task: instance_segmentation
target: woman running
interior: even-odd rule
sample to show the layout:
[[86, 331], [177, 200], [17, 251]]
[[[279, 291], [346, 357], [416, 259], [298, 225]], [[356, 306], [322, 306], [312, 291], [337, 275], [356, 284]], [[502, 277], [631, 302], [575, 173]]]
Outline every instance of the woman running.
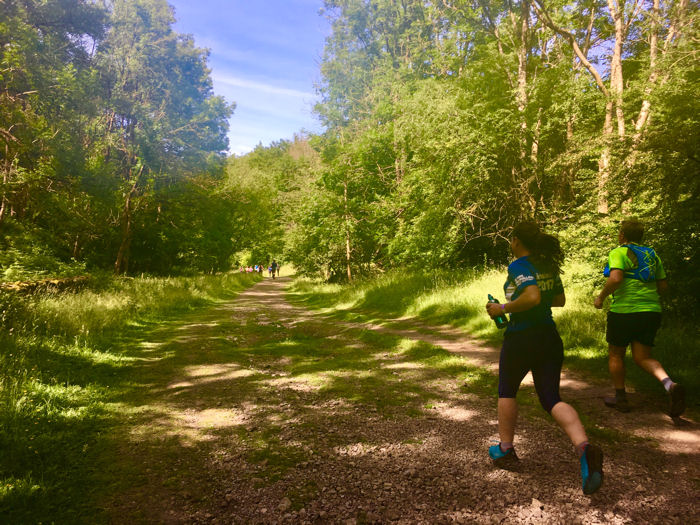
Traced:
[[512, 468], [519, 462], [513, 444], [518, 410], [516, 396], [521, 383], [528, 371], [532, 371], [535, 388], [542, 406], [568, 435], [580, 459], [583, 490], [584, 494], [592, 494], [601, 487], [603, 479], [603, 453], [599, 447], [589, 444], [584, 428], [574, 408], [561, 400], [559, 393], [560, 376], [563, 359], [563, 344], [552, 317], [551, 306], [564, 307], [565, 295], [559, 273], [564, 257], [558, 239], [542, 232], [535, 222], [523, 222], [514, 228], [510, 245], [516, 259], [508, 267], [508, 277], [504, 287], [507, 303], [487, 303], [486, 308], [492, 318], [508, 313], [511, 317], [506, 330], [499, 363], [498, 419], [500, 443], [489, 448], [489, 454], [495, 465], [501, 468]]

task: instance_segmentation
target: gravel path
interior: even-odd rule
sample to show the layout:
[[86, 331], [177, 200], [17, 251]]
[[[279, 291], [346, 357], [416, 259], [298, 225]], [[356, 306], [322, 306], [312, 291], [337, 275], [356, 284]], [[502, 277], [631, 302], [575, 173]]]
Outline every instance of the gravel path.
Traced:
[[[686, 416], [673, 420], [667, 414], [668, 400], [660, 386], [656, 397], [634, 392], [633, 387], [628, 387], [630, 402], [634, 410], [626, 415], [603, 406], [603, 398], [614, 393], [610, 384], [569, 370], [563, 370], [561, 378], [561, 394], [563, 399], [574, 404], [588, 414], [594, 414], [597, 424], [636, 436], [640, 438], [653, 440], [660, 450], [674, 454], [700, 454], [700, 424]], [[369, 329], [382, 333], [396, 335], [429, 343], [466, 358], [476, 365], [491, 370], [494, 374], [498, 374], [499, 349], [488, 345], [481, 341], [471, 338], [463, 332], [451, 326], [428, 326], [411, 319], [392, 319], [386, 325], [350, 323], [341, 323], [345, 326]], [[529, 373], [522, 385], [532, 385], [532, 377]]]
[[[492, 468], [485, 450], [497, 437], [495, 398], [456, 379], [447, 368], [435, 370], [395, 349], [396, 335], [428, 342], [464, 356], [477, 365], [493, 369], [496, 353], [454, 330], [425, 334], [417, 326], [387, 327], [334, 322], [285, 301], [283, 290], [289, 279], [264, 280], [232, 301], [192, 318], [189, 323], [165, 326], [149, 340], [141, 343], [140, 394], [131, 402], [134, 418], [123, 430], [121, 466], [133, 476], [133, 487], [106, 503], [117, 523], [505, 523], [688, 523], [695, 518], [699, 493], [698, 430], [694, 421], [678, 428], [651, 403], [626, 416], [601, 410], [602, 387], [567, 375], [563, 392], [595, 426], [606, 455], [604, 488], [590, 498], [581, 494], [578, 462], [566, 437], [536, 405], [530, 388], [521, 393], [524, 403], [516, 444], [522, 467], [513, 473]], [[355, 349], [367, 358], [337, 369], [335, 359]], [[394, 404], [382, 403], [393, 386], [397, 397]], [[412, 401], [413, 394], [436, 400], [430, 403]]]

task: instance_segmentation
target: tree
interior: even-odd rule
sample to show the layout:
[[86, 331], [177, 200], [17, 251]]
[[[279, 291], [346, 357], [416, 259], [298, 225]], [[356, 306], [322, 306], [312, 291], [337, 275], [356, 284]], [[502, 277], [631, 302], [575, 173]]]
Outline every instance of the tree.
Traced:
[[[227, 250], [201, 228], [217, 231], [205, 216], [200, 224], [180, 212], [183, 206], [197, 206], [219, 212], [224, 201], [217, 185], [225, 159], [227, 120], [234, 108], [213, 93], [206, 51], [197, 48], [190, 37], [174, 33], [172, 9], [164, 0], [97, 2], [86, 0], [7, 0], [0, 3], [0, 181], [0, 231], [4, 250], [13, 257], [3, 257], [3, 266], [35, 267], [34, 244], [44, 246], [45, 271], [80, 262], [104, 268], [109, 258], [118, 274], [132, 266], [141, 270], [167, 272], [185, 264], [182, 253], [195, 252], [222, 267], [221, 258], [211, 251]], [[168, 240], [152, 244], [175, 255], [159, 259], [145, 240]], [[194, 265], [212, 269], [195, 256]], [[178, 237], [174, 230], [189, 232]], [[189, 186], [193, 194], [182, 191]]]
[[99, 62], [106, 99], [102, 123], [104, 154], [119, 175], [122, 200], [120, 215], [121, 239], [114, 266], [115, 274], [128, 271], [131, 246], [134, 233], [134, 215], [150, 196], [147, 190], [188, 175], [221, 157], [226, 146], [227, 119], [233, 110], [221, 98], [213, 96], [211, 79], [206, 64], [207, 53], [195, 47], [191, 38], [178, 35], [171, 29], [174, 22], [172, 9], [165, 0], [116, 0], [113, 5], [110, 30], [99, 49]]
[[56, 192], [61, 186], [72, 184], [65, 174], [71, 171], [81, 172], [84, 157], [80, 135], [63, 133], [67, 129], [80, 129], [85, 116], [92, 108], [85, 96], [92, 82], [89, 45], [99, 40], [104, 32], [104, 12], [97, 6], [82, 0], [50, 0], [39, 3], [28, 0], [10, 0], [0, 3], [0, 143], [2, 185], [0, 192], [0, 228], [8, 217], [23, 218], [30, 199], [35, 192], [43, 193], [46, 187], [53, 186]]

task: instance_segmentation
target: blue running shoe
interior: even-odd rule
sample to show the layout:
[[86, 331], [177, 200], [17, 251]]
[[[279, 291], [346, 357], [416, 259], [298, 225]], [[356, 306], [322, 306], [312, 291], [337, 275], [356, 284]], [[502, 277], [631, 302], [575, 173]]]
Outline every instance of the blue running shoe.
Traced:
[[489, 447], [489, 455], [495, 465], [499, 468], [509, 470], [514, 468], [518, 465], [519, 459], [513, 447], [504, 452], [500, 447], [500, 443]]
[[583, 490], [584, 494], [593, 494], [601, 487], [603, 480], [603, 472], [602, 468], [603, 462], [603, 451], [598, 447], [590, 444], [585, 447], [584, 452], [580, 459]]

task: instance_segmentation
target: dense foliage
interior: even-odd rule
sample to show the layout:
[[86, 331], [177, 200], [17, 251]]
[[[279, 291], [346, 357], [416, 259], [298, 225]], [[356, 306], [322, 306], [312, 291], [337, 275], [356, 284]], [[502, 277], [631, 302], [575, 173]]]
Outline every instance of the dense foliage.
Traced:
[[10, 280], [42, 274], [81, 273], [86, 267], [113, 268], [116, 273], [219, 270], [229, 267], [229, 258], [236, 248], [231, 236], [236, 202], [231, 194], [220, 191], [227, 145], [226, 132], [233, 107], [213, 94], [206, 51], [196, 47], [191, 37], [173, 32], [174, 14], [166, 0], [117, 0], [109, 3], [84, 0], [8, 0], [0, 3], [0, 200], [0, 277]]
[[386, 0], [326, 0], [326, 12], [333, 27], [321, 66], [323, 101], [316, 107], [328, 131], [312, 141], [323, 162], [305, 177], [315, 180], [287, 240], [289, 256], [300, 270], [340, 278], [391, 266], [462, 267], [489, 260], [505, 262], [509, 229], [520, 219], [535, 218], [560, 234], [572, 257], [585, 258], [602, 267], [607, 250], [616, 242], [616, 223], [624, 215], [636, 215], [649, 223], [649, 242], [657, 247], [672, 275], [684, 275], [683, 301], [697, 301], [700, 282], [685, 270], [698, 253], [697, 218], [700, 214], [697, 146], [699, 139], [698, 13], [687, 1], [555, 2], [524, 0], [518, 2]]
[[304, 273], [339, 280], [393, 267], [458, 268], [507, 259], [506, 235], [516, 221], [533, 217], [559, 233], [570, 255], [601, 266], [621, 216], [637, 215], [649, 223], [648, 241], [657, 247], [672, 275], [683, 275], [684, 287], [673, 296], [679, 304], [697, 303], [700, 281], [686, 267], [698, 254], [699, 181], [697, 151], [699, 142], [698, 10], [687, 0], [562, 1], [526, 0], [518, 1], [326, 0], [324, 11], [332, 26], [321, 64], [320, 102], [316, 109], [327, 131], [259, 147], [245, 157], [225, 159], [227, 120], [233, 108], [212, 92], [206, 52], [172, 30], [173, 12], [165, 0], [98, 2], [87, 0], [10, 0], [0, 3], [0, 148], [2, 176], [0, 212], [0, 266], [6, 280], [44, 271], [74, 274], [91, 267], [112, 268], [119, 273], [223, 270], [234, 264], [264, 264], [279, 256]]
[[[317, 170], [318, 156], [310, 147], [307, 137], [298, 134], [292, 141], [282, 140], [265, 147], [260, 145], [252, 152], [242, 157], [231, 157], [227, 163], [224, 187], [237, 195], [235, 223], [237, 227], [235, 238], [239, 240], [240, 251], [235, 254], [235, 263], [243, 265], [268, 264], [275, 258], [278, 262], [284, 259], [285, 238], [294, 237], [295, 218], [312, 196], [308, 187], [314, 180], [309, 176]], [[301, 245], [297, 245], [297, 250], [302, 249]]]

